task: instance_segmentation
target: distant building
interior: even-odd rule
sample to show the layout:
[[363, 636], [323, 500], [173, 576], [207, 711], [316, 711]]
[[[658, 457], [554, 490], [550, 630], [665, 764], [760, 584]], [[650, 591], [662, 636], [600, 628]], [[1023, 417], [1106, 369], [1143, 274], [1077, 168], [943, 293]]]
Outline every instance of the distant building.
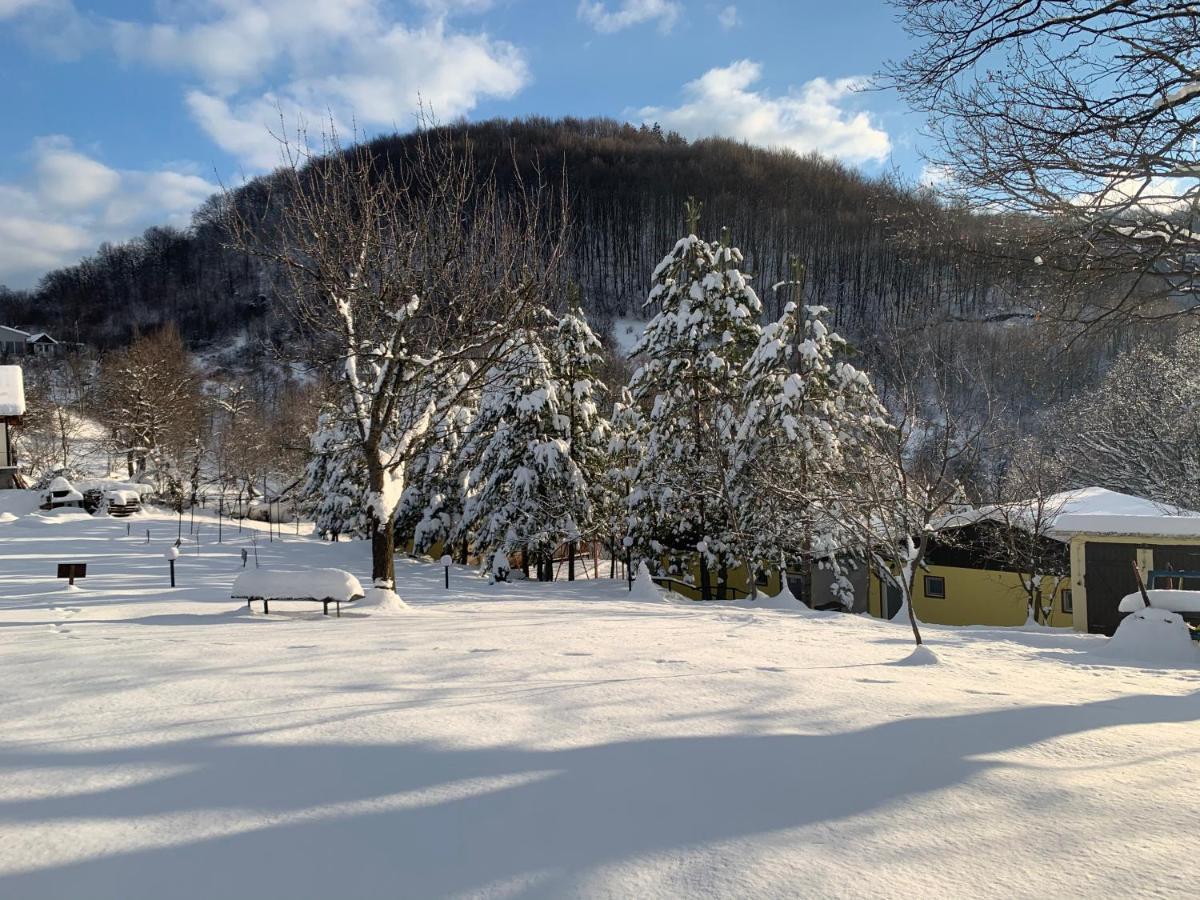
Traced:
[[44, 332], [31, 333], [9, 326], [0, 326], [0, 357], [53, 353], [59, 346], [59, 342]]
[[19, 366], [0, 366], [0, 489], [10, 489], [18, 486], [19, 476], [16, 456], [12, 444], [11, 427], [16, 425], [25, 412], [25, 399], [23, 385], [23, 372]]

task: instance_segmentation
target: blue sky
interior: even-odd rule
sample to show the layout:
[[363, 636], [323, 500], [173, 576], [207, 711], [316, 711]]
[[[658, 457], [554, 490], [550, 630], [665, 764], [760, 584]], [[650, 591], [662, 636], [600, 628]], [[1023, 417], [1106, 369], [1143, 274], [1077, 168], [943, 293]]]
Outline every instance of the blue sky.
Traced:
[[855, 89], [907, 44], [886, 0], [331, 0], [160, 0], [146, 3], [75, 0], [0, 0], [0, 93], [5, 111], [0, 129], [0, 285], [29, 286], [47, 269], [77, 260], [105, 240], [121, 240], [154, 223], [186, 224], [194, 206], [218, 186], [271, 168], [279, 151], [268, 131], [282, 111], [289, 123], [303, 118], [316, 128], [331, 115], [344, 132], [354, 123], [366, 134], [411, 127], [419, 97], [442, 119], [525, 115], [601, 115], [634, 121], [658, 121], [691, 137], [718, 133], [763, 145], [824, 152], [873, 173], [894, 168], [914, 178], [920, 173], [918, 122], [893, 94]]

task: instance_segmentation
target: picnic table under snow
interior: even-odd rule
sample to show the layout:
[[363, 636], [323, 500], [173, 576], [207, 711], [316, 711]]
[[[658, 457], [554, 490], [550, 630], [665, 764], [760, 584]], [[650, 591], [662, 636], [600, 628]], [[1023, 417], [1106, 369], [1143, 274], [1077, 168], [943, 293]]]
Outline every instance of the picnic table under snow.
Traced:
[[[1160, 589], [1152, 589], [1147, 591], [1151, 607], [1179, 613], [1200, 613], [1200, 591]], [[1140, 591], [1123, 597], [1119, 605], [1119, 610], [1126, 613], [1135, 612], [1146, 607]]]
[[283, 571], [264, 569], [249, 570], [239, 575], [233, 585], [231, 597], [276, 600], [308, 598], [346, 602], [365, 596], [358, 578], [343, 570], [330, 568], [319, 568], [296, 571]]

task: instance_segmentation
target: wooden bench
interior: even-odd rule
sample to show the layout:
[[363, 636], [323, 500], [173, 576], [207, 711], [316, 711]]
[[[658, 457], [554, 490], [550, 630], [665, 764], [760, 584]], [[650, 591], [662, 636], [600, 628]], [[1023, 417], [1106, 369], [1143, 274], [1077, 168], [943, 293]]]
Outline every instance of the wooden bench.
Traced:
[[264, 614], [269, 614], [269, 602], [273, 599], [279, 602], [314, 602], [323, 604], [323, 614], [328, 616], [328, 609], [330, 604], [336, 604], [336, 617], [340, 617], [342, 602], [349, 603], [362, 599], [364, 595], [356, 594], [346, 599], [329, 597], [324, 598], [310, 597], [275, 597], [271, 598], [259, 596], [233, 595], [230, 599], [247, 600], [247, 607], [252, 609], [253, 602], [257, 601], [262, 602]]

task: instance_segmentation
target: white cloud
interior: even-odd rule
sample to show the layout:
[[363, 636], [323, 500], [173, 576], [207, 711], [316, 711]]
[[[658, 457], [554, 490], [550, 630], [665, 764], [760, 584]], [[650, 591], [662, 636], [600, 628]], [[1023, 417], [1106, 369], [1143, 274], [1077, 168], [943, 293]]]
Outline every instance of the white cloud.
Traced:
[[113, 26], [114, 45], [125, 59], [186, 71], [201, 82], [187, 93], [186, 102], [193, 117], [222, 148], [235, 155], [247, 166], [261, 171], [278, 163], [278, 148], [268, 129], [278, 131], [280, 110], [291, 126], [300, 115], [315, 127], [330, 119], [368, 129], [406, 127], [422, 103], [438, 118], [449, 119], [471, 112], [482, 99], [513, 97], [530, 79], [524, 56], [515, 46], [480, 33], [467, 33], [450, 28], [446, 14], [482, 10], [489, 0], [421, 0], [420, 5], [436, 15], [418, 27], [396, 21], [379, 0], [195, 0], [207, 17], [143, 25], [124, 21]]
[[738, 9], [736, 5], [727, 5], [720, 10], [717, 15], [718, 24], [725, 30], [730, 30], [741, 24], [741, 22]]
[[11, 22], [13, 33], [19, 35], [25, 42], [57, 59], [70, 60], [78, 58], [86, 48], [95, 43], [100, 33], [91, 22], [79, 13], [71, 0], [0, 0], [0, 22]]
[[918, 186], [933, 189], [951, 186], [955, 183], [953, 172], [944, 165], [933, 163], [926, 163], [918, 177]]
[[30, 151], [32, 165], [26, 177], [14, 183], [0, 183], [0, 284], [25, 287], [47, 270], [73, 263], [105, 241], [117, 241], [134, 236], [152, 224], [188, 225], [192, 211], [218, 187], [185, 166], [146, 170], [117, 170], [74, 148], [65, 136], [49, 136], [35, 140]]
[[0, 20], [14, 17], [18, 14], [29, 10], [36, 6], [42, 6], [49, 5], [49, 0], [0, 0]]
[[[293, 106], [286, 106], [270, 93], [245, 102], [232, 109], [225, 99], [194, 89], [187, 94], [186, 102], [192, 117], [200, 126], [222, 149], [236, 157], [246, 166], [255, 171], [268, 171], [281, 163], [281, 146], [277, 138], [281, 138], [281, 118], [295, 126], [300, 119], [307, 118], [303, 111]], [[324, 121], [320, 116], [312, 124]]]
[[448, 15], [484, 12], [493, 6], [493, 0], [412, 0], [418, 5], [438, 15]]
[[1125, 177], [1117, 173], [1101, 188], [1094, 191], [1082, 192], [1072, 198], [1072, 203], [1101, 215], [1127, 214], [1133, 216], [1144, 214], [1166, 216], [1186, 211], [1194, 208], [1200, 195], [1200, 181], [1191, 177], [1135, 176]]
[[868, 113], [849, 110], [840, 105], [865, 83], [863, 79], [845, 78], [831, 81], [823, 78], [813, 79], [779, 97], [752, 88], [762, 75], [761, 65], [746, 59], [722, 68], [714, 68], [684, 87], [685, 100], [678, 108], [644, 107], [637, 113], [644, 122], [655, 121], [690, 138], [724, 136], [767, 147], [787, 148], [800, 153], [815, 151], [851, 162], [878, 161], [886, 158], [891, 148], [889, 136], [876, 125]]
[[38, 195], [50, 204], [65, 209], [75, 209], [91, 206], [112, 195], [120, 186], [121, 176], [117, 171], [74, 150], [64, 137], [43, 138], [35, 144]]
[[601, 33], [613, 33], [637, 25], [657, 20], [662, 31], [668, 31], [673, 27], [682, 12], [682, 5], [676, 0], [622, 0], [611, 10], [608, 3], [597, 0], [581, 0], [577, 12], [579, 18]]

